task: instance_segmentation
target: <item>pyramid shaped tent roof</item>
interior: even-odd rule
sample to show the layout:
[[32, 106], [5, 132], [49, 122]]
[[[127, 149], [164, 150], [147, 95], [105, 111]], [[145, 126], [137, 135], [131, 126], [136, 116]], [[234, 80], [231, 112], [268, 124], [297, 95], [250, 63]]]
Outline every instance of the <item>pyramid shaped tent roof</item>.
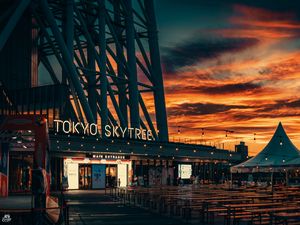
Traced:
[[256, 172], [259, 167], [268, 167], [266, 168], [275, 167], [286, 167], [289, 161], [300, 158], [300, 152], [291, 141], [287, 135], [280, 121], [273, 136], [269, 142], [263, 150], [254, 157], [246, 161], [230, 168], [232, 172], [246, 172], [251, 170], [251, 168], [256, 168]]

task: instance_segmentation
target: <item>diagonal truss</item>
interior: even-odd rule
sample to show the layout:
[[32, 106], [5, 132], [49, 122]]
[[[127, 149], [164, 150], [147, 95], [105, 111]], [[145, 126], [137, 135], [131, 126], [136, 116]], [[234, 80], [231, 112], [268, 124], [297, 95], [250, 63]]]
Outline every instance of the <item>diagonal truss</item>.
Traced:
[[[101, 130], [103, 134], [105, 125], [110, 124], [127, 127], [151, 129], [156, 140], [163, 141], [168, 141], [168, 131], [164, 92], [156, 23], [153, 0], [39, 0], [33, 1], [21, 0], [10, 8], [7, 13], [0, 17], [0, 25], [4, 20], [6, 25], [0, 28], [0, 53], [17, 23], [21, 19], [24, 11], [29, 10], [32, 16], [33, 26], [37, 34], [37, 42], [35, 47], [37, 48], [39, 65], [42, 64], [52, 80], [53, 84], [62, 84], [67, 85], [72, 107], [64, 110], [71, 110], [77, 121], [94, 122], [101, 124]], [[62, 70], [61, 74], [57, 74], [57, 65]]]

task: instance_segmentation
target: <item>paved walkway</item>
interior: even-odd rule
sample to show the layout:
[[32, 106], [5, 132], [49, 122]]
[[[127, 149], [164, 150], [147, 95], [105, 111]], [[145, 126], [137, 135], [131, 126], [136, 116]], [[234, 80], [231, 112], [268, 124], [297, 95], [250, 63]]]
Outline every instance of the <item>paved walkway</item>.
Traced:
[[70, 225], [122, 225], [178, 225], [182, 224], [182, 221], [176, 220], [158, 215], [136, 207], [130, 206], [123, 206], [120, 202], [115, 202], [108, 196], [104, 195], [104, 191], [98, 191], [82, 190], [80, 191], [69, 191], [65, 193], [68, 203], [70, 207]]
[[0, 197], [0, 209], [28, 209], [32, 208], [32, 196], [30, 195], [18, 195], [16, 196]]

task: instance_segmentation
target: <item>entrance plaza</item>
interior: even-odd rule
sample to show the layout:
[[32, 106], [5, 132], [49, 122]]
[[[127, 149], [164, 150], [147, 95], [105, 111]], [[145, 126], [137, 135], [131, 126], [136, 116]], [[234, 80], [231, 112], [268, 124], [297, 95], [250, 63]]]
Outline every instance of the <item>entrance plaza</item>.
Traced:
[[[209, 224], [243, 224], [300, 224], [300, 187], [289, 187], [278, 185], [272, 186], [232, 186], [228, 184], [216, 185], [198, 185], [170, 186], [164, 186], [147, 188], [141, 187], [129, 188], [110, 188], [103, 190], [76, 190], [66, 191], [64, 194], [69, 210], [68, 220], [66, 224], [74, 225], [95, 224], [115, 225], [120, 224], [137, 225], [144, 224], [148, 225], [153, 224], [163, 225], [196, 224], [202, 225]], [[30, 218], [32, 208], [31, 196], [11, 196], [0, 202], [0, 209], [1, 217], [8, 213], [14, 220], [15, 224], [31, 224], [31, 219], [15, 221], [15, 217]]]

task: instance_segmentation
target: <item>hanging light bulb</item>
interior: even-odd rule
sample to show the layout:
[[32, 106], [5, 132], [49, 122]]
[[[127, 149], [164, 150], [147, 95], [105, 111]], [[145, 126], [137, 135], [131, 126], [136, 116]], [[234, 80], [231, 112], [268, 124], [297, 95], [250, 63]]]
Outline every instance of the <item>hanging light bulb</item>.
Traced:
[[180, 134], [181, 133], [180, 126], [178, 126], [178, 130], [177, 133]]
[[256, 139], [256, 133], [254, 133], [254, 142]]
[[204, 135], [204, 128], [202, 128], [202, 138]]
[[280, 140], [279, 144], [282, 146], [283, 144], [282, 136], [281, 135], [279, 136]]

